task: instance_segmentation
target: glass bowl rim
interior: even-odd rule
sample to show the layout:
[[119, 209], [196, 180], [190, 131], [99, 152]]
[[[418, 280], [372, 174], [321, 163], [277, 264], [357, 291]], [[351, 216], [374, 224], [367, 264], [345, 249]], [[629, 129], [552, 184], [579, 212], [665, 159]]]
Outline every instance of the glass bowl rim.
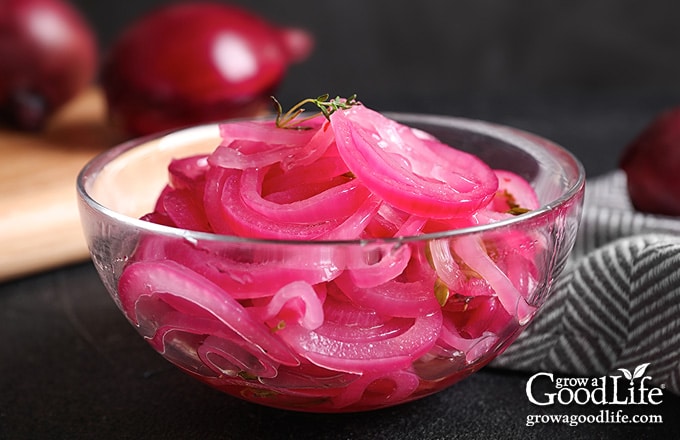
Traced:
[[114, 221], [136, 229], [159, 235], [172, 236], [196, 242], [218, 242], [234, 244], [273, 245], [309, 245], [313, 246], [391, 244], [436, 240], [481, 233], [529, 222], [549, 213], [573, 200], [585, 186], [585, 170], [578, 158], [568, 150], [547, 138], [510, 126], [482, 120], [455, 116], [432, 114], [400, 112], [384, 112], [385, 116], [399, 120], [407, 119], [411, 123], [421, 123], [436, 124], [441, 126], [454, 124], [458, 128], [498, 139], [500, 134], [512, 138], [528, 140], [536, 145], [538, 141], [556, 151], [550, 153], [553, 157], [558, 153], [564, 157], [576, 171], [577, 177], [574, 182], [561, 196], [542, 205], [538, 208], [510, 218], [491, 223], [417, 235], [367, 239], [321, 240], [271, 239], [245, 237], [197, 231], [158, 224], [120, 213], [98, 202], [87, 191], [86, 183], [92, 179], [96, 179], [100, 171], [108, 164], [126, 152], [162, 137], [186, 130], [242, 120], [271, 119], [271, 116], [234, 119], [207, 123], [173, 129], [127, 140], [108, 149], [91, 158], [80, 170], [76, 179], [77, 197], [93, 210]]

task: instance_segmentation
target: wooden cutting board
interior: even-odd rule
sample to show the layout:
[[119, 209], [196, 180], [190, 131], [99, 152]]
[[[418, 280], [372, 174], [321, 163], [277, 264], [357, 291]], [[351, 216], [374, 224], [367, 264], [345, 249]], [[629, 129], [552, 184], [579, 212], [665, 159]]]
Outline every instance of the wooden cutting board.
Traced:
[[105, 120], [105, 102], [100, 90], [93, 88], [86, 91], [64, 107], [52, 118], [43, 132], [37, 136], [0, 128], [0, 281], [18, 277], [68, 264], [87, 260], [88, 253], [81, 230], [76, 199], [76, 176], [85, 163], [97, 154], [115, 143], [113, 133], [108, 127]]

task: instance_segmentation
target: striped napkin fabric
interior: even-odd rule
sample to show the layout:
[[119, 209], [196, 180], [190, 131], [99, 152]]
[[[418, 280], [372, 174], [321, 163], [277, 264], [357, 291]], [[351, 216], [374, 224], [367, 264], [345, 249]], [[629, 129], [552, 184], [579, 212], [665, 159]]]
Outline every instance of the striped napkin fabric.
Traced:
[[569, 263], [554, 285], [552, 293], [535, 319], [513, 344], [490, 365], [495, 367], [532, 372], [542, 371], [584, 377], [620, 374], [619, 368], [633, 371], [637, 366], [648, 364], [645, 375], [652, 376], [650, 382], [659, 385], [676, 394], [680, 394], [680, 218], [664, 217], [634, 211], [627, 194], [625, 174], [620, 170], [588, 180], [580, 229]]

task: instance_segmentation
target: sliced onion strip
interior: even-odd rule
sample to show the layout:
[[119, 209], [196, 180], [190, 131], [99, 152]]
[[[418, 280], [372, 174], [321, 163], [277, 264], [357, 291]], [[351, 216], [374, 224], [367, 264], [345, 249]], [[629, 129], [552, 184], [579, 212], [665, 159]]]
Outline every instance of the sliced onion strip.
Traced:
[[203, 318], [209, 318], [218, 320], [261, 351], [262, 355], [270, 357], [280, 363], [291, 365], [297, 365], [299, 361], [281, 342], [274, 338], [263, 324], [254, 320], [238, 302], [213, 283], [174, 261], [155, 261], [153, 262], [136, 262], [126, 266], [119, 283], [119, 290], [122, 308], [131, 321], [135, 324], [146, 321], [148, 317], [139, 315], [136, 306], [141, 296], [151, 296], [167, 304], [182, 313]]

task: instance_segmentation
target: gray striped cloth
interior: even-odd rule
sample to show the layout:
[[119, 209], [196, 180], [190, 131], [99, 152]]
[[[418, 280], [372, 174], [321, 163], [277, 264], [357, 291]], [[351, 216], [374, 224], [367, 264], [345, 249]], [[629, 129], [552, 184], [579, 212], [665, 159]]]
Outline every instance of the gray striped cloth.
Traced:
[[490, 365], [497, 367], [532, 372], [544, 371], [582, 377], [595, 377], [618, 373], [620, 367], [632, 371], [638, 366], [649, 363], [645, 375], [652, 377], [652, 382], [680, 395], [680, 219], [645, 214], [634, 211], [627, 195], [625, 175], [621, 170], [592, 179], [588, 182], [582, 221], [577, 240], [568, 265], [556, 282], [543, 308], [529, 326], [511, 346]]

